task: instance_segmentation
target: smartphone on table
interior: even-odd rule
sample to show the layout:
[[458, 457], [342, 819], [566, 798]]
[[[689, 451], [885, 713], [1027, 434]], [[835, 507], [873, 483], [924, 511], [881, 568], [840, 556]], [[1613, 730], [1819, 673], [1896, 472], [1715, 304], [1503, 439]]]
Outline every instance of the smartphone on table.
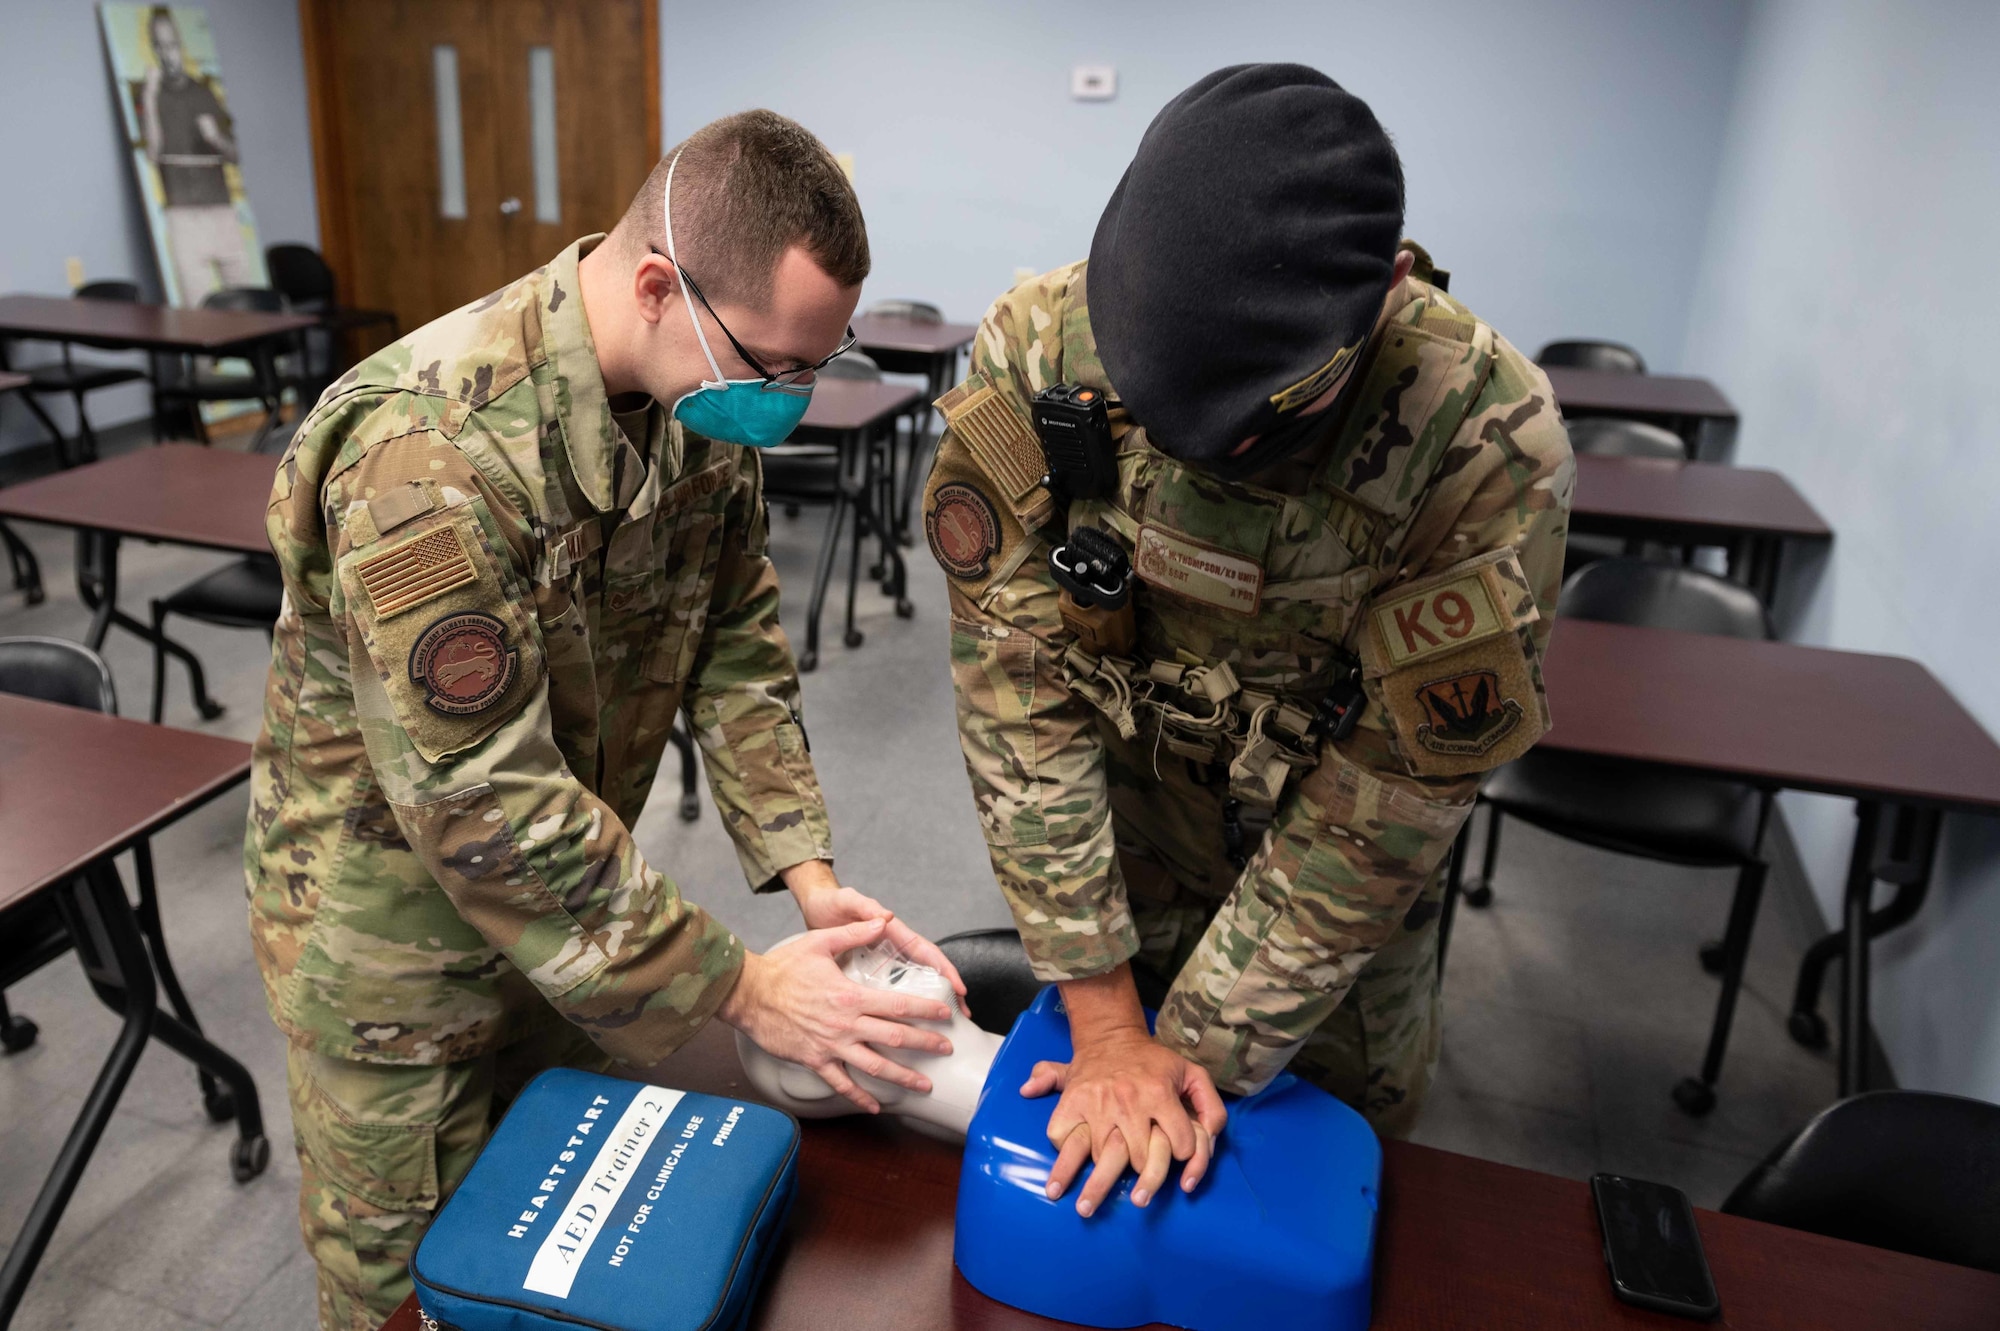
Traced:
[[1615, 1294], [1620, 1300], [1646, 1309], [1705, 1321], [1720, 1315], [1719, 1301], [1700, 1241], [1691, 1207], [1682, 1191], [1666, 1185], [1600, 1172], [1590, 1180], [1604, 1242], [1605, 1255]]

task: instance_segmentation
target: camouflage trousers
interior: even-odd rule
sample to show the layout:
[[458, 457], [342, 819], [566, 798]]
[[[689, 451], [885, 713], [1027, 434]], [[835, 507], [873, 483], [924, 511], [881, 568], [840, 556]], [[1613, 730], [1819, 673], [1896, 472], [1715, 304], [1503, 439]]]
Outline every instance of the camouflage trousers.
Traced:
[[302, 1169], [300, 1220], [305, 1243], [317, 1266], [320, 1331], [374, 1331], [412, 1291], [407, 1264], [436, 1212], [467, 1172], [509, 1103], [535, 1074], [555, 1065], [605, 1070], [612, 1064], [578, 1028], [563, 1023], [511, 1046], [459, 1063], [425, 1067], [360, 1063], [292, 1048], [288, 1055], [288, 1080], [296, 1146]]
[[[1442, 1011], [1438, 981], [1438, 934], [1445, 874], [1442, 867], [1431, 875], [1390, 942], [1369, 961], [1337, 1008], [1311, 1033], [1287, 1067], [1291, 1073], [1326, 1090], [1363, 1114], [1382, 1137], [1403, 1138], [1413, 1131], [1442, 1046]], [[1223, 900], [1175, 882], [1158, 862], [1122, 844], [1119, 854], [1141, 947], [1132, 964], [1143, 997], [1154, 1006], [1190, 957]], [[1210, 867], [1215, 885], [1232, 882], [1234, 871], [1225, 862]]]

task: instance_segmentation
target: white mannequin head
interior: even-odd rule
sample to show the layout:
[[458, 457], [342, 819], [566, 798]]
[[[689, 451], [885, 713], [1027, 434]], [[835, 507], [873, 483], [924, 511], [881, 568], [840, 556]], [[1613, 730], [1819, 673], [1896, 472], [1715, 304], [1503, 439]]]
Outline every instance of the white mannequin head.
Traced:
[[[909, 1119], [913, 1128], [956, 1141], [965, 1138], [987, 1073], [1004, 1038], [978, 1028], [964, 1013], [949, 982], [934, 969], [911, 961], [887, 941], [845, 954], [840, 961], [844, 972], [859, 984], [915, 994], [950, 1004], [953, 1011], [949, 1022], [910, 1022], [943, 1032], [951, 1041], [953, 1053], [942, 1055], [897, 1051], [889, 1057], [928, 1076], [934, 1088], [923, 1095], [848, 1068], [851, 1077], [883, 1106], [883, 1113]], [[821, 1118], [861, 1112], [807, 1067], [772, 1056], [739, 1031], [736, 1036], [739, 1057], [750, 1081], [771, 1103], [801, 1118]]]

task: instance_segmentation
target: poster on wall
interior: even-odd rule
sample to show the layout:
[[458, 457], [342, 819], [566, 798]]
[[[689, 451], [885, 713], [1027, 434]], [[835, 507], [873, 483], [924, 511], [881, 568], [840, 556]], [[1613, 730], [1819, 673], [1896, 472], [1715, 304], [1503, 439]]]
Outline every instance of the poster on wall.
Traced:
[[103, 3], [98, 8], [114, 88], [168, 304], [194, 308], [211, 292], [223, 286], [266, 286], [269, 280], [240, 169], [236, 123], [229, 111], [216, 50], [204, 10], [191, 6]]

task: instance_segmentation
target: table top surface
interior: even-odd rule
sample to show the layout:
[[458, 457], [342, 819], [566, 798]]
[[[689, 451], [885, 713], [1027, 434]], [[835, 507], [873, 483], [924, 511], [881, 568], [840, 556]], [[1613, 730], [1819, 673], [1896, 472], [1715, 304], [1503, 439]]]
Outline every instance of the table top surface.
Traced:
[[25, 387], [33, 381], [29, 375], [9, 370], [0, 370], [0, 393], [17, 390]]
[[98, 714], [80, 709], [0, 693], [0, 857], [0, 908], [60, 881], [100, 857], [117, 852], [249, 775], [251, 747], [237, 740]]
[[1543, 666], [1555, 725], [1543, 743], [1548, 748], [1661, 763], [1746, 779], [1758, 784], [1991, 813], [2000, 811], [2000, 748], [1937, 678], [1918, 662], [1907, 658], [1559, 618]]
[[0, 515], [185, 545], [250, 553], [269, 553], [265, 516], [278, 458], [191, 444], [172, 443], [149, 447], [0, 489]]
[[800, 425], [801, 429], [841, 432], [865, 429], [905, 409], [922, 396], [922, 390], [908, 385], [878, 381], [821, 377], [816, 382], [811, 401]]
[[1638, 374], [1565, 367], [1544, 367], [1558, 402], [1565, 412], [1624, 413], [1679, 416], [1735, 420], [1736, 409], [1712, 382], [1698, 377]]
[[138, 302], [90, 300], [56, 296], [0, 295], [0, 335], [72, 341], [107, 347], [129, 347], [199, 351], [218, 349], [315, 326], [319, 316], [311, 314], [177, 308]]
[[955, 351], [971, 342], [977, 331], [976, 324], [927, 323], [905, 318], [859, 315], [851, 321], [858, 338], [857, 344], [865, 353], [880, 350], [934, 354]]
[[1823, 519], [1783, 475], [1774, 471], [1694, 461], [1588, 455], [1578, 455], [1576, 460], [1577, 482], [1572, 515], [1581, 531], [1590, 520], [1669, 527], [1679, 530], [1703, 529], [1824, 540], [1834, 534]]
[[[1669, 1328], [1682, 1324], [1617, 1303], [1605, 1273], [1594, 1212], [1586, 1184], [1407, 1144], [1387, 1145], [1373, 1331], [1612, 1327]], [[972, 1289], [951, 1264], [960, 1151], [891, 1123], [845, 1119], [806, 1123], [795, 1213], [750, 1325], [760, 1331], [820, 1331], [863, 1326], [876, 1331], [1045, 1331], [1066, 1325], [1000, 1305]], [[1697, 1217], [1729, 1327], [1765, 1331], [1893, 1326], [1988, 1327], [2000, 1298], [2000, 1277], [1702, 1211]], [[727, 1028], [713, 1021], [685, 1049], [647, 1074], [658, 1084], [750, 1099]], [[419, 1331], [414, 1299], [387, 1323], [383, 1331]]]

